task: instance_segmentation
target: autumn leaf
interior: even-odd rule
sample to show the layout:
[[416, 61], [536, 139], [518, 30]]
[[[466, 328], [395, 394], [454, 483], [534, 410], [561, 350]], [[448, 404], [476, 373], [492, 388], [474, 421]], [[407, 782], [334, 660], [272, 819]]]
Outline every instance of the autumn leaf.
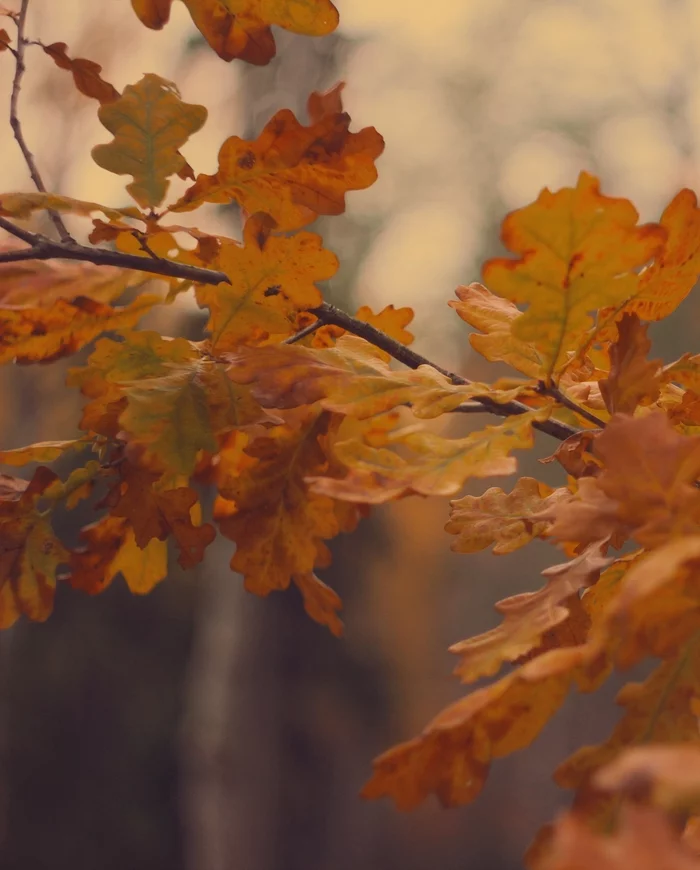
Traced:
[[147, 74], [135, 85], [127, 86], [118, 100], [101, 106], [98, 113], [100, 121], [115, 137], [111, 143], [94, 146], [92, 153], [93, 159], [102, 168], [119, 175], [131, 175], [134, 180], [127, 186], [127, 190], [142, 208], [155, 208], [161, 204], [169, 187], [168, 177], [183, 170], [187, 163], [178, 150], [185, 144], [190, 135], [202, 127], [207, 117], [207, 110], [202, 106], [182, 102], [175, 85], [153, 74]]
[[489, 361], [503, 361], [529, 377], [538, 377], [543, 369], [543, 361], [533, 345], [528, 341], [517, 338], [513, 333], [513, 324], [522, 314], [515, 304], [492, 293], [485, 287], [477, 282], [466, 286], [460, 286], [455, 291], [459, 301], [449, 301], [448, 305], [455, 309], [460, 318], [484, 334], [472, 333], [469, 337], [470, 345]]
[[[72, 300], [77, 296], [85, 297], [101, 303], [115, 302], [128, 289], [138, 287], [153, 277], [139, 271], [107, 266], [99, 266], [85, 262], [28, 260], [15, 262], [0, 263], [0, 306], [30, 306], [48, 308], [58, 299]], [[0, 248], [0, 253], [17, 250], [25, 246], [4, 241]]]
[[624, 304], [621, 309], [624, 313], [637, 314], [642, 321], [659, 321], [673, 312], [693, 288], [700, 273], [700, 210], [697, 206], [697, 198], [694, 192], [684, 188], [672, 200], [661, 215], [660, 224], [667, 232], [667, 239], [661, 250], [657, 252], [653, 263], [641, 273], [637, 290]]
[[424, 730], [420, 737], [394, 747], [374, 761], [374, 776], [364, 787], [362, 795], [367, 798], [392, 797], [399, 809], [412, 809], [433, 792], [444, 806], [455, 806], [469, 803], [477, 797], [483, 787], [493, 760], [510, 754], [530, 744], [564, 701], [577, 669], [592, 666], [596, 658], [588, 647], [578, 646], [546, 652], [495, 683], [477, 690], [443, 710]]
[[0, 451], [0, 464], [12, 466], [21, 466], [33, 462], [50, 463], [67, 453], [84, 448], [87, 444], [86, 440], [81, 438], [69, 440], [40, 442], [21, 448]]
[[304, 480], [306, 475], [325, 470], [329, 464], [319, 440], [329, 423], [326, 416], [307, 410], [291, 425], [272, 428], [268, 434], [255, 439], [245, 450], [246, 473], [219, 480], [218, 488], [224, 498], [234, 503], [233, 512], [220, 519], [219, 526], [225, 536], [236, 542], [237, 547], [230, 567], [244, 576], [246, 589], [259, 595], [267, 595], [270, 591], [287, 589], [293, 576], [310, 574], [316, 565], [322, 541], [339, 534], [340, 526], [330, 498], [309, 493]]
[[22, 363], [54, 360], [76, 352], [102, 333], [132, 327], [161, 300], [159, 296], [143, 294], [125, 307], [113, 307], [79, 295], [71, 300], [57, 299], [51, 308], [39, 308], [27, 306], [10, 306], [0, 307], [0, 363], [15, 361]]
[[119, 98], [119, 92], [110, 84], [103, 79], [100, 74], [103, 67], [93, 61], [82, 58], [70, 58], [67, 53], [67, 47], [65, 43], [59, 42], [41, 46], [46, 54], [53, 59], [57, 66], [72, 73], [76, 88], [85, 95], [97, 100], [102, 104], [113, 102]]
[[55, 536], [48, 516], [38, 510], [37, 504], [48, 487], [58, 478], [44, 466], [38, 468], [30, 482], [0, 474], [0, 628], [8, 628], [22, 615], [37, 621], [44, 621], [52, 611], [57, 571], [60, 565], [69, 562], [69, 553]]
[[[329, 0], [310, 0], [304, 3], [282, 0], [271, 3], [261, 3], [257, 0], [183, 0], [196, 26], [216, 53], [226, 61], [238, 58], [253, 64], [265, 65], [275, 56], [276, 46], [269, 25], [275, 25], [295, 33], [312, 36], [322, 36], [331, 33], [338, 25], [338, 12]], [[132, 5], [137, 15], [146, 26], [155, 29], [161, 29], [169, 19], [171, 0], [132, 0]]]
[[661, 361], [647, 361], [647, 355], [651, 347], [651, 342], [647, 335], [647, 326], [641, 324], [636, 315], [625, 314], [618, 323], [618, 336], [609, 349], [611, 367], [609, 378], [598, 382], [609, 413], [623, 413], [632, 414], [640, 404], [649, 405], [657, 400], [660, 390]]
[[449, 651], [461, 657], [460, 663], [455, 670], [463, 682], [472, 682], [482, 677], [495, 675], [505, 662], [512, 662], [527, 654], [538, 645], [543, 635], [564, 621], [570, 614], [565, 602], [581, 590], [594, 584], [598, 579], [601, 570], [612, 561], [602, 556], [602, 545], [591, 546], [570, 562], [550, 567], [541, 573], [547, 578], [547, 584], [535, 592], [524, 592], [500, 601], [494, 606], [503, 617], [501, 624], [487, 632], [451, 646]]
[[249, 219], [244, 228], [244, 245], [240, 246], [234, 242], [225, 242], [211, 267], [224, 271], [230, 278], [230, 285], [197, 285], [196, 295], [199, 305], [211, 309], [207, 328], [211, 335], [212, 350], [218, 353], [233, 349], [241, 343], [259, 343], [273, 335], [277, 339], [294, 334], [297, 312], [320, 305], [324, 299], [315, 284], [333, 276], [338, 268], [338, 261], [334, 254], [322, 248], [322, 241], [319, 235], [303, 232], [290, 237], [271, 236], [264, 216], [259, 215]]
[[167, 543], [156, 538], [152, 539], [142, 548], [137, 545], [134, 529], [128, 529], [116, 555], [107, 568], [104, 581], [108, 585], [116, 574], [121, 573], [130, 591], [135, 594], [147, 594], [161, 581], [167, 576]]
[[449, 496], [455, 494], [468, 478], [510, 474], [516, 470], [516, 460], [509, 455], [513, 449], [525, 449], [532, 444], [532, 423], [547, 418], [550, 409], [544, 408], [507, 418], [503, 423], [472, 433], [463, 439], [448, 439], [431, 432], [416, 430], [414, 426], [385, 435], [386, 446], [375, 447], [358, 438], [337, 441], [333, 447], [335, 459], [350, 470], [343, 479], [315, 476], [307, 478], [314, 492], [343, 500], [371, 504], [379, 504], [410, 494]]
[[676, 432], [662, 413], [654, 413], [636, 419], [617, 414], [594, 443], [594, 452], [604, 467], [597, 477], [580, 479], [578, 493], [569, 499], [558, 502], [548, 514], [555, 521], [549, 532], [554, 538], [585, 543], [595, 541], [614, 533], [624, 538], [631, 534], [643, 547], [655, 547], [670, 539], [697, 531], [700, 520], [700, 492], [694, 484], [700, 474], [700, 438], [684, 436]]
[[363, 305], [356, 311], [355, 318], [360, 321], [367, 323], [404, 345], [409, 345], [413, 343], [414, 335], [405, 328], [414, 319], [414, 311], [409, 307], [397, 308], [392, 304], [386, 306], [376, 315], [369, 306]]
[[531, 518], [537, 514], [546, 511], [562, 498], [570, 495], [564, 487], [555, 490], [532, 478], [525, 477], [520, 479], [509, 494], [496, 487], [490, 488], [480, 497], [466, 496], [450, 503], [450, 519], [445, 528], [446, 532], [459, 536], [450, 546], [453, 551], [463, 553], [477, 552], [493, 545], [493, 554], [505, 554], [520, 548], [535, 538], [543, 536], [550, 524], [545, 520]]
[[613, 306], [633, 296], [637, 290], [639, 279], [635, 271], [659, 251], [666, 238], [666, 230], [656, 225], [637, 226], [638, 214], [627, 200], [600, 195], [598, 181], [586, 173], [581, 173], [577, 187], [563, 189], [555, 193], [545, 189], [534, 203], [507, 216], [502, 227], [502, 241], [518, 258], [496, 258], [488, 261], [483, 268], [483, 280], [492, 292], [517, 304], [525, 303], [529, 307], [512, 325], [512, 335], [528, 343], [544, 362], [539, 377], [549, 380], [564, 368], [571, 355], [587, 343], [586, 333], [593, 324], [589, 313], [604, 306]]
[[153, 538], [164, 541], [172, 534], [180, 551], [178, 562], [184, 568], [192, 567], [202, 561], [206, 547], [211, 543], [215, 536], [214, 528], [207, 523], [198, 526], [193, 523], [191, 516], [192, 508], [199, 503], [196, 492], [187, 486], [173, 489], [160, 489], [155, 486], [159, 479], [159, 475], [124, 462], [120, 466], [121, 479], [105, 500], [113, 517], [122, 517], [128, 520], [134, 531], [136, 545], [143, 550]]
[[343, 632], [343, 625], [337, 612], [342, 606], [341, 600], [337, 593], [321, 581], [312, 572], [302, 575], [294, 575], [292, 579], [302, 595], [305, 610], [308, 616], [319, 624], [327, 626], [334, 636], [341, 637]]
[[313, 120], [310, 126], [302, 126], [290, 110], [276, 112], [256, 141], [247, 141], [234, 136], [225, 141], [219, 152], [219, 169], [215, 175], [200, 175], [180, 200], [170, 207], [170, 211], [187, 211], [198, 207], [204, 202], [227, 203], [235, 201], [250, 215], [260, 212], [271, 216], [280, 231], [298, 229], [321, 215], [335, 215], [345, 212], [345, 192], [369, 187], [378, 177], [373, 161], [383, 152], [384, 141], [374, 128], [365, 128], [358, 133], [349, 133], [350, 117], [343, 111], [329, 111]]
[[337, 340], [335, 347], [320, 349], [281, 345], [239, 351], [225, 357], [232, 363], [228, 375], [238, 384], [250, 384], [253, 395], [265, 407], [286, 409], [319, 402], [323, 408], [362, 419], [373, 416], [409, 402], [417, 417], [434, 417], [453, 409], [472, 396], [485, 394], [490, 389], [484, 384], [455, 385], [446, 377], [429, 366], [422, 366], [415, 370], [392, 371], [384, 355], [362, 339], [346, 335]]
[[124, 209], [117, 209], [92, 202], [56, 194], [36, 192], [28, 193], [18, 192], [0, 193], [0, 215], [20, 219], [27, 219], [37, 210], [49, 210], [85, 216], [90, 216], [95, 212], [100, 212], [112, 220], [120, 220], [125, 217], [140, 218], [140, 212], [134, 208]]

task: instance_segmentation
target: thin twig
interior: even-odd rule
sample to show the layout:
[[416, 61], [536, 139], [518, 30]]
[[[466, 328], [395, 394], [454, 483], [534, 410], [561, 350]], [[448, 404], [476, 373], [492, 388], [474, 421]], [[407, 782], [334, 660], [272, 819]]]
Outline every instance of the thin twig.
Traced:
[[[62, 259], [85, 261], [98, 265], [113, 266], [210, 285], [231, 282], [224, 272], [192, 266], [164, 259], [146, 257], [77, 244], [73, 242], [59, 243], [40, 235], [22, 230], [0, 216], [0, 227], [28, 242], [32, 246], [25, 250], [0, 253], [0, 263], [35, 259], [39, 260]], [[370, 324], [357, 319], [328, 303], [309, 310], [319, 319], [312, 326], [334, 324], [368, 341], [411, 369], [426, 365], [440, 372], [455, 385], [469, 385], [471, 381], [440, 366], [405, 346]], [[465, 407], [465, 413], [472, 413], [472, 403], [476, 403], [495, 416], [505, 417], [527, 413], [532, 409], [517, 401], [499, 403], [488, 396], [475, 396]], [[564, 423], [552, 419], [533, 423], [533, 427], [560, 440], [564, 440], [580, 431]], [[298, 333], [290, 338], [295, 341], [304, 336]]]
[[[334, 306], [326, 303], [310, 311], [326, 323], [332, 323], [370, 342], [410, 368], [415, 369], [422, 365], [427, 365], [441, 373], [455, 385], [469, 385], [471, 381], [445, 369], [400, 343], [368, 323], [357, 320]], [[526, 413], [532, 410], [520, 402], [514, 401], [499, 403], [487, 396], [475, 396], [472, 401], [482, 405], [484, 409], [495, 415], [504, 417]], [[533, 421], [533, 427], [563, 441], [580, 430], [555, 420], [546, 420], [541, 422]]]
[[[13, 81], [10, 102], [10, 124], [13, 130], [14, 136], [21, 150], [33, 181], [37, 189], [43, 193], [47, 192], [33, 156], [24, 138], [18, 112], [18, 103], [22, 78], [25, 71], [24, 52], [27, 42], [24, 33], [27, 11], [30, 0], [22, 0], [21, 7], [17, 19], [17, 48], [15, 52], [15, 73]], [[62, 242], [71, 242], [72, 238], [61, 217], [58, 213], [52, 210], [47, 210]]]
[[605, 428], [605, 422], [592, 413], [578, 405], [572, 400], [567, 397], [559, 388], [552, 385], [547, 385], [543, 380], [538, 385], [537, 390], [540, 394], [553, 398], [562, 405], [595, 425], [599, 428]]
[[283, 341], [286, 344], [292, 344], [299, 341], [318, 330], [324, 324], [323, 320], [318, 319], [297, 332]]

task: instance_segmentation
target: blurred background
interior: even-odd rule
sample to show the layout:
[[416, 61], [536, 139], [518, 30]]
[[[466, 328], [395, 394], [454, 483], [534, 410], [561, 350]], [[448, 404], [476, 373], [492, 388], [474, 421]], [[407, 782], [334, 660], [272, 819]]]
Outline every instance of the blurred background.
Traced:
[[[53, 616], [43, 625], [23, 623], [0, 635], [0, 867], [9, 870], [331, 870], [514, 869], [539, 826], [569, 802], [550, 780], [553, 767], [580, 744], [602, 739], [616, 719], [614, 679], [597, 697], [574, 696], [529, 750], [495, 765], [483, 796], [472, 806], [447, 812], [432, 802], [410, 815], [357, 797], [375, 754], [417, 733], [445, 704], [461, 695], [447, 646], [496, 623], [495, 600], [541, 585], [540, 570], [564, 559], [543, 543], [507, 557], [451, 554], [446, 501], [408, 500], [375, 511], [351, 538], [332, 541], [334, 565], [321, 575], [344, 599], [345, 636], [340, 642], [305, 616], [296, 590], [261, 600], [248, 596], [228, 566], [233, 544], [218, 539], [196, 571], [173, 574], [146, 598], [130, 596], [121, 580], [95, 599], [60, 588]], [[480, 279], [480, 263], [500, 250], [497, 231], [505, 213], [532, 200], [542, 187], [572, 186], [582, 168], [600, 176], [604, 193], [631, 198], [644, 220], [655, 220], [678, 188], [700, 188], [700, 3], [688, 0], [338, 0], [342, 28], [331, 37], [315, 40], [277, 31], [278, 57], [266, 68], [224, 63], [203, 43], [180, 2], [163, 32], [146, 31], [125, 0], [31, 0], [27, 36], [68, 43], [70, 54], [97, 60], [118, 90], [150, 71], [177, 82], [185, 100], [208, 106], [209, 123], [183, 150], [196, 172], [215, 172], [218, 147], [228, 134], [256, 136], [274, 111], [287, 106], [304, 119], [307, 94], [345, 80], [344, 102], [356, 128], [374, 124], [387, 140], [378, 182], [367, 191], [348, 194], [347, 214], [313, 225], [343, 265], [325, 295], [345, 308], [412, 306], [417, 350], [480, 381], [503, 374], [470, 352], [467, 326], [446, 306], [458, 284]], [[110, 138], [97, 121], [96, 104], [75, 92], [71, 79], [37, 49], [29, 51], [20, 108], [25, 134], [50, 190], [117, 206], [125, 204], [124, 181], [92, 164], [89, 148]], [[80, 403], [62, 388], [67, 364], [1, 369], [0, 442], [4, 448], [72, 435]], [[654, 333], [655, 354], [669, 360], [694, 347], [697, 302], [692, 297]], [[0, 130], [0, 190], [32, 189], [8, 125]], [[167, 334], [196, 336], [206, 317], [183, 296], [151, 325]], [[212, 206], [187, 216], [206, 231], [238, 234], [236, 210]], [[557, 470], [536, 463], [556, 446], [542, 435], [535, 454], [521, 461], [521, 472], [558, 484]], [[0, 87], [7, 112], [14, 58], [0, 53]], [[489, 419], [449, 421], [455, 436]], [[474, 493], [513, 481], [491, 480], [469, 488]], [[70, 229], [83, 238], [90, 225], [75, 218]], [[76, 536], [68, 516], [62, 533]]]

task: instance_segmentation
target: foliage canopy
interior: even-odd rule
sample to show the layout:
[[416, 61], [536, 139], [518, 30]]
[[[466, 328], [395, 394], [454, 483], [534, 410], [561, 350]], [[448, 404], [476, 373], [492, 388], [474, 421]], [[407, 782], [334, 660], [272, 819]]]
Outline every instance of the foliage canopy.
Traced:
[[[500, 626], [453, 646], [462, 683], [494, 678], [438, 714], [420, 735], [378, 757], [363, 794], [410, 810], [433, 793], [448, 807], [476, 799], [494, 760], [524, 748], [538, 735], [572, 690], [595, 692], [611, 674], [651, 657], [660, 661], [645, 683], [627, 685], [617, 698], [625, 713], [607, 742], [579, 750], [554, 773], [558, 784], [575, 791], [572, 810], [541, 831], [528, 854], [529, 866], [543, 870], [700, 867], [700, 355], [685, 354], [667, 366], [649, 358], [648, 324], [669, 316], [692, 290], [700, 273], [700, 212], [694, 192], [680, 190], [656, 223], [640, 225], [633, 203], [601, 194], [598, 180], [583, 171], [575, 186], [541, 195], [503, 220], [502, 240], [510, 254], [484, 263], [481, 282], [459, 287], [450, 305], [474, 331], [468, 336], [475, 351], [515, 372], [489, 385], [449, 372], [411, 350], [410, 309], [391, 306], [376, 314], [365, 306], [352, 316], [326, 303], [318, 285], [335, 274], [339, 261], [308, 224], [345, 210], [345, 193], [371, 186], [384, 143], [374, 127], [355, 131], [341, 101], [342, 84], [308, 99], [308, 125], [282, 109], [252, 142], [232, 134], [221, 146], [216, 174], [198, 174], [179, 151], [206, 122], [206, 107], [184, 103], [175, 84], [149, 73], [120, 93], [102, 77], [98, 62], [71, 56], [65, 43], [43, 45], [25, 35], [26, 0], [14, 11], [1, 8], [0, 48], [16, 59], [9, 118], [37, 191], [0, 193], [0, 226], [9, 234], [0, 251], [0, 363], [47, 364], [94, 344], [85, 362], [70, 369], [66, 384], [85, 398], [76, 438], [0, 451], [4, 466], [39, 465], [24, 477], [0, 476], [0, 627], [50, 616], [57, 583], [99, 594], [120, 574], [134, 593], [148, 593], [167, 573], [169, 540], [183, 568], [198, 564], [218, 532], [235, 543], [231, 566], [257, 596], [297, 585], [309, 616], [340, 636], [340, 598], [314, 573], [330, 564], [329, 539], [353, 529], [374, 505], [409, 496], [453, 496], [447, 530], [458, 553], [510, 553], [539, 539], [560, 548], [541, 588], [499, 601]], [[95, 163], [125, 177], [130, 206], [108, 206], [47, 192], [22, 132], [18, 110], [21, 80], [29, 46], [41, 48], [90, 100], [112, 139], [92, 149]], [[266, 64], [276, 54], [271, 25], [316, 37], [337, 27], [338, 13], [328, 0], [182, 0], [205, 39], [222, 60]], [[558, 488], [524, 476], [507, 491], [491, 486], [480, 496], [457, 497], [468, 479], [516, 473], [515, 451], [531, 449], [535, 435], [561, 441], [549, 460], [562, 468]], [[205, 337], [195, 342], [138, 328], [145, 314], [187, 292], [208, 312]], [[245, 217], [241, 241], [179, 225], [176, 216], [207, 203], [237, 203]], [[61, 541], [52, 527], [56, 510], [72, 510], [88, 499], [96, 518], [81, 530], [79, 548]], [[499, 418], [459, 439], [437, 434], [420, 421], [458, 412]], [[159, 30], [168, 23], [171, 0], [131, 0], [145, 26]], [[91, 221], [88, 244], [77, 244], [64, 224], [65, 214]], [[37, 211], [50, 214], [58, 241], [24, 227]], [[65, 480], [47, 467], [68, 453], [80, 460]], [[202, 516], [201, 487], [217, 491], [211, 518]], [[180, 199], [168, 198], [173, 175], [189, 183]], [[181, 233], [190, 234], [194, 247], [177, 243]]]

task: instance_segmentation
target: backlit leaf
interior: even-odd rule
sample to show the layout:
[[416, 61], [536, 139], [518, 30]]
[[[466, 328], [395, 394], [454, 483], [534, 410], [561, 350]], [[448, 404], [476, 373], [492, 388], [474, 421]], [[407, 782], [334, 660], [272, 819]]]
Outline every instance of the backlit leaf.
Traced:
[[112, 143], [94, 146], [92, 157], [99, 166], [118, 175], [131, 175], [134, 181], [127, 186], [128, 191], [142, 208], [155, 208], [163, 201], [169, 185], [168, 178], [184, 169], [186, 163], [179, 150], [191, 135], [202, 127], [208, 114], [204, 107], [183, 102], [175, 85], [153, 74], [147, 74], [135, 85], [127, 86], [119, 100], [101, 106], [98, 113], [100, 121], [115, 137]]
[[384, 141], [374, 128], [368, 127], [357, 133], [349, 133], [350, 118], [344, 111], [331, 111], [318, 117], [308, 126], [301, 126], [291, 111], [284, 109], [274, 115], [256, 141], [247, 141], [234, 136], [225, 141], [219, 152], [219, 169], [215, 175], [199, 175], [195, 183], [176, 204], [170, 207], [171, 211], [186, 211], [197, 207], [204, 202], [227, 203], [235, 201], [249, 214], [264, 213], [276, 220], [279, 230], [292, 230], [303, 226], [321, 215], [336, 215], [344, 212], [346, 191], [368, 188], [378, 177], [373, 161], [383, 152]]
[[635, 271], [659, 251], [666, 238], [666, 230], [654, 224], [637, 226], [638, 215], [630, 201], [601, 196], [597, 179], [582, 172], [576, 188], [565, 188], [555, 193], [543, 189], [536, 202], [507, 216], [502, 227], [502, 241], [518, 258], [496, 258], [485, 263], [482, 277], [490, 290], [516, 304], [524, 303], [529, 306], [522, 317], [517, 317], [512, 328], [514, 337], [530, 343], [544, 363], [539, 375], [547, 380], [564, 368], [571, 352], [576, 352], [586, 344], [585, 334], [592, 324], [590, 313], [604, 306], [613, 306], [633, 296], [637, 290], [639, 280]]

